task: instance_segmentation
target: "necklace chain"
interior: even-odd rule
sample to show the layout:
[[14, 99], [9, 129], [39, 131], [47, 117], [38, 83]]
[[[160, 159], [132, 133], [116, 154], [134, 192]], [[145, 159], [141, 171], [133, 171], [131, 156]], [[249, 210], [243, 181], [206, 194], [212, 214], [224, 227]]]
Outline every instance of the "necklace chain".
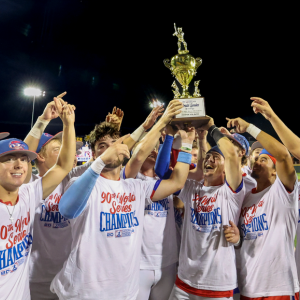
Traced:
[[8, 205], [5, 205], [7, 209], [8, 213], [10, 217], [11, 218], [9, 218], [12, 224], [13, 224], [13, 220], [14, 220], [12, 216], [14, 212], [15, 206], [17, 205], [14, 205], [12, 212], [11, 214], [8, 208]]

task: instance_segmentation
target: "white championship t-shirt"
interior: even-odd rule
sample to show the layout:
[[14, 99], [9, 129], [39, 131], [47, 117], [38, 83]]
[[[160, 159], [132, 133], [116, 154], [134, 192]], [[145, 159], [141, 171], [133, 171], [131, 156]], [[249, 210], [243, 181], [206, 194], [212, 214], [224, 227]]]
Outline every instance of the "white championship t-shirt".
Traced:
[[[60, 299], [95, 299], [132, 300], [136, 298], [139, 287], [139, 274], [145, 205], [152, 204], [148, 200], [153, 192], [156, 181], [144, 181], [136, 179], [113, 181], [99, 176], [83, 211], [77, 218], [70, 220], [73, 239], [71, 252], [61, 271], [56, 275], [51, 284], [51, 290], [57, 294]], [[68, 187], [74, 182], [75, 178], [70, 180]]]
[[297, 229], [296, 233], [297, 237], [297, 244], [295, 254], [296, 263], [297, 267], [298, 279], [299, 281], [300, 275], [300, 202], [299, 204], [300, 198], [300, 184], [298, 181], [298, 189], [299, 193], [298, 204], [298, 208], [299, 212], [298, 219]]
[[[151, 204], [145, 205], [145, 213], [142, 245], [140, 269], [145, 269], [154, 270], [163, 268], [175, 263], [178, 261], [178, 257], [177, 238], [173, 202], [173, 194], [160, 201], [152, 202], [149, 198], [145, 201]], [[138, 172], [136, 179], [140, 179], [144, 181], [152, 181], [156, 182], [159, 178], [148, 177]], [[124, 171], [121, 174], [121, 178], [125, 178]]]
[[245, 166], [243, 167], [242, 168], [242, 172], [248, 174], [246, 175], [251, 175], [252, 173], [252, 171], [249, 166]]
[[277, 175], [274, 184], [258, 193], [248, 193], [245, 198], [241, 212], [240, 221], [242, 244], [240, 252], [241, 265], [238, 271], [239, 287], [241, 295], [252, 298], [273, 296], [292, 295], [299, 291], [297, 273], [294, 255], [294, 241], [298, 219], [298, 187], [296, 181], [293, 192], [288, 193]]
[[[33, 238], [33, 225], [35, 213], [35, 209], [43, 195], [42, 184], [42, 180], [40, 179], [32, 183], [22, 185], [19, 189], [19, 199], [15, 206], [10, 206], [3, 203], [0, 203], [0, 283], [0, 299], [15, 300], [30, 300], [29, 281], [29, 258], [31, 251], [31, 246]], [[12, 213], [13, 221], [11, 222], [7, 208], [11, 214]]]
[[243, 178], [246, 192], [245, 190], [246, 195], [247, 193], [252, 191], [252, 189], [256, 188], [257, 184], [256, 180], [255, 179], [250, 176], [252, 175], [246, 175], [246, 173], [244, 173], [243, 176]]
[[178, 277], [186, 284], [197, 289], [217, 291], [227, 291], [232, 290], [237, 287], [237, 282], [234, 246], [226, 241], [223, 229], [223, 225], [229, 225], [229, 219], [237, 224], [245, 192], [244, 185], [238, 193], [233, 192], [226, 183], [220, 186], [212, 186], [208, 187], [203, 185], [203, 181], [199, 182], [188, 179], [179, 197], [185, 204], [185, 211], [181, 244], [179, 259], [179, 266]]
[[[50, 289], [50, 284], [54, 277], [62, 268], [65, 261], [68, 257], [71, 250], [72, 238], [70, 225], [70, 221], [62, 216], [59, 211], [58, 206], [60, 200], [64, 192], [64, 189], [71, 178], [81, 176], [90, 165], [90, 163], [77, 167], [71, 170], [69, 173], [50, 195], [43, 201], [41, 197], [41, 204], [36, 208], [34, 224], [34, 240], [32, 246], [32, 251], [30, 259], [30, 282], [48, 282]], [[32, 182], [41, 177], [32, 174]]]

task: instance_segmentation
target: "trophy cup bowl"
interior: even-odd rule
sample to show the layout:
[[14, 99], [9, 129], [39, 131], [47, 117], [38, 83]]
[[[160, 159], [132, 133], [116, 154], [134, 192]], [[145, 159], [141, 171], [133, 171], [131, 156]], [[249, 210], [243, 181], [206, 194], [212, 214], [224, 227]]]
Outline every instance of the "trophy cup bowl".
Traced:
[[194, 57], [188, 54], [179, 54], [172, 57], [171, 60], [172, 73], [176, 78], [177, 80], [181, 85], [183, 89], [183, 94], [182, 92], [181, 98], [189, 98], [191, 97], [188, 91], [188, 86], [191, 81], [193, 78], [196, 72], [196, 61]]

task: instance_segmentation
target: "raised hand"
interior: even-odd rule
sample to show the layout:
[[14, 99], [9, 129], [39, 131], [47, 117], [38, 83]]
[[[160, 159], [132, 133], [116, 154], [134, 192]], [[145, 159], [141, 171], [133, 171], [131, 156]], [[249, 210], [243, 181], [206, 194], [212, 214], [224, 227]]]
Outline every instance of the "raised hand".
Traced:
[[192, 144], [195, 139], [195, 128], [193, 127], [187, 127], [186, 130], [180, 130], [176, 133], [181, 136], [182, 142], [183, 143], [187, 143]]
[[199, 128], [197, 128], [196, 131], [198, 135], [197, 139], [198, 138], [200, 140], [205, 140], [207, 136], [208, 132], [209, 131]]
[[120, 130], [122, 122], [124, 116], [124, 112], [120, 109], [116, 107], [114, 107], [112, 113], [108, 113], [108, 115], [106, 117], [106, 121], [110, 123], [115, 124], [117, 127], [118, 125], [118, 130]]
[[235, 222], [229, 221], [229, 224], [232, 226], [225, 225], [223, 226], [225, 238], [226, 238], [226, 241], [234, 244], [238, 243], [240, 239], [240, 233], [238, 227], [233, 223]]
[[181, 113], [181, 109], [183, 108], [183, 104], [178, 100], [171, 100], [169, 104], [160, 120], [165, 126], [177, 115]]
[[167, 135], [171, 135], [173, 136], [178, 132], [179, 128], [174, 129], [176, 128], [175, 127], [170, 125], [171, 124], [168, 124], [165, 129], [165, 131]]
[[74, 105], [68, 104], [63, 104], [65, 103], [62, 99], [55, 97], [54, 96], [54, 101], [57, 112], [62, 121], [64, 125], [69, 125], [74, 124], [75, 120], [75, 114], [74, 112], [76, 108]]
[[219, 129], [223, 135], [224, 134], [231, 135], [231, 133], [224, 127], [219, 127]]
[[123, 160], [124, 157], [129, 158], [130, 158], [130, 155], [128, 147], [126, 144], [123, 144], [123, 141], [131, 135], [129, 134], [126, 135], [118, 139], [113, 145], [106, 149], [104, 153], [100, 156], [103, 161], [106, 165], [112, 165], [117, 166], [121, 164]]
[[227, 126], [227, 128], [230, 128], [235, 127], [235, 131], [238, 133], [242, 133], [246, 132], [247, 129], [250, 124], [244, 120], [240, 118], [231, 119], [227, 118], [225, 119], [228, 121]]
[[250, 99], [253, 101], [251, 105], [255, 114], [260, 113], [268, 120], [270, 120], [275, 114], [268, 102], [261, 98], [257, 97], [251, 97]]
[[208, 123], [196, 129], [199, 130], [205, 130], [207, 131], [213, 124], [214, 126], [214, 119], [211, 117], [207, 115], [205, 116], [210, 118], [210, 119]]
[[163, 105], [159, 106], [158, 106], [152, 109], [151, 113], [148, 116], [143, 124], [144, 129], [147, 130], [151, 128], [154, 124], [158, 117], [162, 115], [164, 110]]
[[[48, 121], [50, 121], [58, 117], [59, 115], [54, 101], [50, 101], [46, 106], [43, 113], [40, 117], [42, 119]], [[66, 95], [67, 92], [65, 92], [55, 97], [58, 98], [59, 98], [64, 102], [62, 98], [62, 97]]]

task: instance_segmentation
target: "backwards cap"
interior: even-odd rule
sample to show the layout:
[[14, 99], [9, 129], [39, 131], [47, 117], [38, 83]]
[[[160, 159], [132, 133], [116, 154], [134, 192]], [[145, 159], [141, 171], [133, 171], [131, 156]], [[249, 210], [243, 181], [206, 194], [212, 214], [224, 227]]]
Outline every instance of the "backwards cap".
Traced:
[[217, 146], [215, 146], [211, 148], [207, 153], [216, 152], [223, 156], [224, 158], [224, 156], [219, 147]]
[[271, 160], [273, 161], [274, 165], [276, 165], [276, 158], [265, 149], [264, 149], [260, 152], [259, 156], [263, 154], [268, 155]]
[[236, 133], [229, 135], [225, 134], [225, 136], [232, 140], [233, 140], [239, 144], [246, 152], [245, 155], [248, 156], [249, 156], [249, 148], [250, 146], [248, 141], [243, 135]]
[[27, 149], [29, 149], [27, 144], [24, 142], [18, 139], [10, 138], [12, 139], [7, 139], [0, 141], [0, 157], [10, 154], [23, 154], [28, 156], [30, 160], [34, 160], [37, 156], [38, 155], [34, 152]]

